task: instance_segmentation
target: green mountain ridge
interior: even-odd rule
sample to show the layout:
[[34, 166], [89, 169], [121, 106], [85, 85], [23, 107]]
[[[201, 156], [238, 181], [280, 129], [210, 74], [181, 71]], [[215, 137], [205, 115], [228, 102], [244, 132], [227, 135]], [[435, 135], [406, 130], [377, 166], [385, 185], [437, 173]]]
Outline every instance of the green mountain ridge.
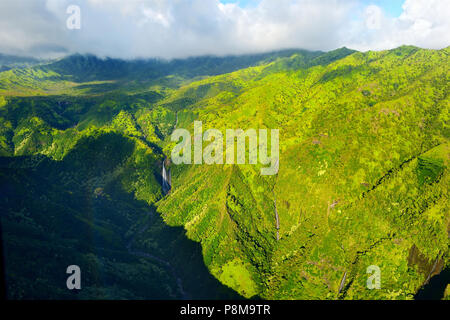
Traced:
[[[289, 50], [266, 54], [219, 58], [206, 57], [169, 61], [128, 61], [76, 55], [51, 63], [0, 72], [0, 184], [7, 283], [11, 298], [75, 298], [64, 288], [64, 269], [57, 281], [47, 273], [63, 268], [63, 256], [82, 261], [89, 287], [77, 298], [168, 298], [235, 297], [226, 286], [244, 298], [283, 299], [412, 299], [430, 276], [448, 268], [449, 214], [448, 196], [449, 126], [449, 48], [436, 51], [404, 46], [393, 50], [361, 53], [345, 48], [326, 53]], [[169, 156], [174, 144], [169, 140], [174, 127], [193, 130], [193, 120], [201, 120], [205, 129], [280, 129], [280, 170], [276, 176], [261, 176], [257, 165], [170, 165], [173, 186], [167, 197], [161, 190], [161, 162]], [[29, 252], [45, 250], [32, 239], [40, 239], [51, 250], [41, 257], [33, 255], [35, 263], [47, 266], [40, 271], [38, 285], [32, 266], [23, 267]], [[369, 290], [366, 286], [368, 266], [378, 266], [381, 271], [381, 289]], [[278, 242], [275, 209], [279, 216], [280, 225]], [[204, 286], [196, 287], [202, 276], [209, 279]], [[104, 281], [94, 274], [107, 269]], [[149, 219], [146, 212], [153, 212], [158, 219]], [[170, 233], [181, 226], [185, 232]], [[200, 253], [191, 240], [201, 244]], [[158, 285], [165, 288], [158, 297]], [[52, 248], [59, 240], [64, 246]], [[180, 282], [189, 284], [182, 291]]]
[[312, 63], [321, 63], [315, 58], [330, 59], [336, 59], [352, 52], [350, 49], [343, 48], [335, 51], [336, 57], [322, 52], [313, 52], [292, 49], [260, 54], [251, 54], [239, 56], [229, 56], [223, 57], [207, 56], [168, 60], [160, 59], [149, 59], [127, 60], [108, 58], [101, 58], [88, 54], [84, 55], [76, 54], [52, 61], [39, 64], [26, 70], [18, 69], [13, 69], [8, 72], [2, 73], [0, 91], [6, 95], [90, 94], [98, 92], [102, 94], [108, 91], [118, 91], [127, 92], [137, 90], [141, 90], [146, 86], [158, 86], [178, 87], [180, 84], [198, 77], [212, 76], [231, 72], [247, 67], [270, 63], [275, 60], [296, 56], [295, 62], [297, 66], [305, 66]]
[[23, 68], [30, 67], [38, 64], [43, 62], [39, 59], [37, 59], [30, 57], [24, 57], [18, 56], [1, 54], [0, 52], [0, 72], [5, 71], [16, 68]]

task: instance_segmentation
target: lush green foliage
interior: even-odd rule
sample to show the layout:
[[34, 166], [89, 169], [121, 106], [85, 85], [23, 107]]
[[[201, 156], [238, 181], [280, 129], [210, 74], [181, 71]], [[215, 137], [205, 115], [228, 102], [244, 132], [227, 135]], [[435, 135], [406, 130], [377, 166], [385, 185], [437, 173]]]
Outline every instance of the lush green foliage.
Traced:
[[[190, 84], [180, 89], [168, 102], [189, 98], [190, 103], [178, 114], [192, 114], [210, 128], [280, 128], [281, 157], [279, 175], [275, 178], [261, 179], [258, 171], [247, 166], [206, 168], [195, 166], [183, 169], [177, 178], [173, 193], [159, 204], [159, 208], [167, 222], [174, 225], [184, 225], [190, 237], [202, 243], [206, 263], [217, 278], [224, 278], [232, 264], [238, 277], [249, 272], [254, 283], [234, 281], [233, 287], [248, 298], [256, 291], [263, 298], [288, 299], [332, 299], [336, 298], [367, 299], [411, 298], [424, 281], [437, 258], [448, 263], [448, 232], [449, 218], [448, 203], [449, 117], [449, 67], [448, 49], [440, 51], [422, 50], [412, 47], [402, 47], [395, 50], [382, 52], [355, 53], [333, 62], [287, 71], [284, 66], [295, 60], [295, 56], [262, 67], [252, 68]], [[366, 290], [366, 267], [377, 264], [382, 270], [382, 290]], [[411, 248], [416, 245], [429, 263], [421, 270], [408, 261]], [[281, 223], [280, 241], [276, 242], [274, 195]], [[339, 284], [346, 272], [346, 289], [339, 294]]]
[[[0, 72], [0, 197], [9, 289], [12, 298], [49, 297], [74, 298], [64, 288], [64, 264], [80, 263], [88, 272], [88, 290], [82, 291], [78, 298], [140, 298], [229, 297], [233, 296], [207, 273], [248, 299], [253, 296], [271, 299], [412, 299], [429, 275], [448, 267], [449, 191], [449, 50], [424, 50], [410, 46], [388, 51], [359, 53], [344, 48], [328, 53], [293, 50], [261, 55], [219, 58], [209, 57], [170, 61], [126, 61], [77, 56], [29, 68]], [[172, 147], [169, 137], [175, 127], [192, 129], [197, 118], [206, 128], [280, 128], [280, 170], [276, 176], [261, 177], [258, 166], [171, 165], [173, 187], [170, 195], [162, 196], [160, 166]], [[366, 289], [366, 268], [372, 264], [381, 268], [381, 290]], [[275, 201], [280, 220], [280, 240], [276, 241]], [[188, 238], [201, 243], [201, 250], [183, 235], [185, 229]], [[345, 273], [344, 290], [338, 289]], [[181, 279], [186, 292], [178, 287]]]

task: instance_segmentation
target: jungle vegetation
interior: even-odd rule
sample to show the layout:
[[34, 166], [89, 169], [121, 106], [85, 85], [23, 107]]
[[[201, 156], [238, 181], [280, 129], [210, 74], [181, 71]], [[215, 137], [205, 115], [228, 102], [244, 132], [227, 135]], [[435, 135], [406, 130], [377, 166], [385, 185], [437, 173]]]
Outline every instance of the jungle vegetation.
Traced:
[[[430, 278], [449, 268], [449, 184], [450, 136], [449, 117], [450, 49], [428, 50], [405, 45], [394, 50], [359, 52], [344, 48], [329, 52], [295, 50], [231, 57], [203, 57], [169, 61], [100, 59], [94, 56], [74, 55], [55, 61], [20, 61], [0, 72], [0, 199], [2, 236], [8, 297], [14, 299], [163, 299], [200, 298], [325, 299], [413, 299]], [[280, 129], [280, 168], [276, 176], [261, 176], [259, 165], [170, 165], [173, 186], [169, 194], [162, 193], [161, 169], [174, 144], [169, 138], [174, 128], [186, 128], [192, 132], [194, 119], [203, 122], [204, 129]], [[77, 263], [83, 272], [83, 289], [75, 293], [65, 288], [66, 266]], [[381, 289], [367, 290], [367, 267], [374, 265], [381, 269]], [[275, 210], [280, 218], [277, 231]], [[439, 298], [449, 298], [448, 291]]]

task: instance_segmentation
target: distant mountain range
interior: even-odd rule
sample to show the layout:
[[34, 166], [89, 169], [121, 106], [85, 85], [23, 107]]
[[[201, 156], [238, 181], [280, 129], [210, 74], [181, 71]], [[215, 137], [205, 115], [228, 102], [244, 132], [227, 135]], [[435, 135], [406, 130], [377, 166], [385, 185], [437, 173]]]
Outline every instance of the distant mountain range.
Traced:
[[42, 61], [38, 59], [27, 57], [23, 57], [1, 54], [0, 52], [0, 72], [15, 68], [21, 68], [28, 67], [42, 63]]

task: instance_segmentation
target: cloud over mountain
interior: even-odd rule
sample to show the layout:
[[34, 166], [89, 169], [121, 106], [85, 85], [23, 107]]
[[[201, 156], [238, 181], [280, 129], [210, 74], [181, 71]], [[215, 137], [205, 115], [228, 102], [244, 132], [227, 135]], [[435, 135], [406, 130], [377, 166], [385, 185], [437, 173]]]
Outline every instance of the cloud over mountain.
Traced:
[[[77, 52], [124, 58], [143, 57], [183, 57], [195, 55], [214, 54], [218, 55], [248, 53], [294, 47], [315, 50], [328, 50], [343, 46], [362, 50], [375, 49], [388, 49], [404, 44], [409, 44], [429, 48], [443, 48], [450, 44], [450, 23], [448, 17], [450, 2], [446, 0], [406, 0], [400, 17], [390, 17], [376, 1], [371, 4], [355, 0], [259, 0], [248, 6], [241, 6], [235, 3], [223, 3], [218, 0], [67, 0], [17, 0], [0, 2], [0, 51], [13, 54], [50, 56]], [[81, 10], [81, 30], [69, 30], [65, 21], [71, 16], [67, 12], [68, 5], [78, 5]]]

